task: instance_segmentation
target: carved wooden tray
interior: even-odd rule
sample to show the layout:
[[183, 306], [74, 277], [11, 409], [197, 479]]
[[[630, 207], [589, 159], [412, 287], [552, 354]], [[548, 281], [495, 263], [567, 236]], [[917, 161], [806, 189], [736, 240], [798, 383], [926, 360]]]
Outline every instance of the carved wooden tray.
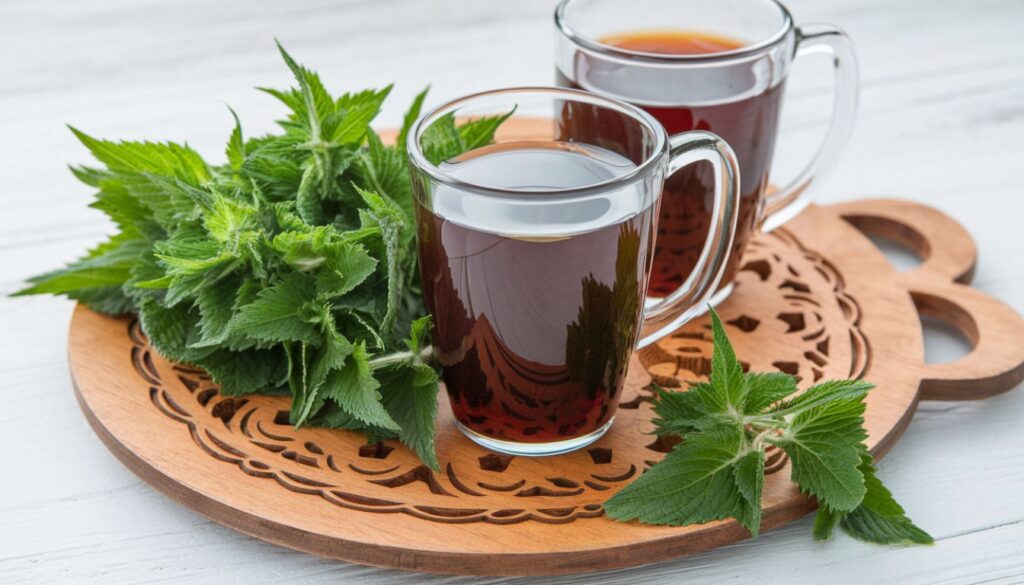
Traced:
[[[438, 427], [439, 474], [430, 471], [399, 443], [366, 446], [360, 436], [342, 431], [294, 429], [287, 425], [288, 399], [269, 397], [221, 398], [205, 373], [169, 363], [152, 350], [133, 319], [104, 317], [79, 306], [73, 317], [69, 345], [71, 368], [82, 409], [98, 435], [130, 469], [175, 500], [241, 532], [294, 549], [353, 562], [418, 571], [465, 574], [549, 574], [591, 571], [648, 563], [725, 544], [748, 536], [733, 520], [676, 528], [617, 523], [603, 517], [601, 503], [664, 455], [668, 446], [652, 438], [646, 387], [650, 375], [666, 386], [707, 374], [711, 347], [708, 320], [700, 319], [635, 358], [623, 404], [613, 429], [591, 448], [558, 457], [535, 459], [492, 454], [464, 438], [453, 426], [444, 396]], [[976, 260], [972, 239], [958, 224], [935, 210], [905, 201], [879, 200], [824, 207], [813, 206], [782, 229], [756, 239], [747, 255], [733, 295], [719, 308], [741, 360], [753, 370], [781, 370], [801, 376], [802, 386], [825, 377], [865, 377], [879, 385], [869, 396], [866, 418], [873, 453], [883, 455], [907, 426], [919, 399], [975, 399], [1011, 388], [1024, 377], [1024, 321], [1009, 307], [967, 286]], [[815, 505], [791, 485], [785, 456], [774, 452], [764, 490], [765, 531], [810, 512]], [[961, 329], [976, 347], [956, 363], [925, 365], [919, 312], [940, 317]], [[900, 274], [855, 226], [905, 243], [925, 258], [920, 268]]]

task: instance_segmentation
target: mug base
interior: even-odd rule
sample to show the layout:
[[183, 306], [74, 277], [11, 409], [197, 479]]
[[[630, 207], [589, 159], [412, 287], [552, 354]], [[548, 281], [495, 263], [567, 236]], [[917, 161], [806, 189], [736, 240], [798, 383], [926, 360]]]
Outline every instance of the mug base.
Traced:
[[562, 454], [574, 451], [592, 444], [604, 435], [613, 424], [614, 417], [597, 429], [586, 435], [566, 440], [542, 443], [527, 443], [501, 440], [485, 436], [466, 427], [456, 420], [455, 423], [461, 432], [471, 440], [481, 446], [492, 451], [509, 455], [522, 456], [548, 456]]

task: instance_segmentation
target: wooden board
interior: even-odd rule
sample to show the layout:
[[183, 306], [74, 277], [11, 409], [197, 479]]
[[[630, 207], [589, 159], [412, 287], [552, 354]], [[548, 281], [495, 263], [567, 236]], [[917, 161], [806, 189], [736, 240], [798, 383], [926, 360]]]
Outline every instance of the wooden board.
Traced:
[[[294, 430], [286, 424], [287, 399], [268, 397], [221, 398], [203, 372], [171, 364], [152, 351], [133, 320], [104, 317], [79, 306], [73, 318], [69, 346], [72, 372], [83, 411], [102, 440], [134, 472], [179, 502], [237, 530], [274, 543], [328, 557], [407, 570], [464, 574], [556, 574], [637, 565], [714, 547], [748, 536], [733, 520], [678, 528], [616, 523], [602, 516], [601, 503], [662, 456], [668, 447], [650, 436], [650, 412], [645, 387], [651, 375], [665, 385], [707, 374], [711, 346], [707, 320], [698, 320], [635, 358], [623, 404], [612, 431], [589, 449], [557, 457], [536, 459], [489, 454], [456, 431], [447, 408], [442, 406], [437, 429], [442, 472], [433, 473], [397, 442], [367, 447], [359, 434], [319, 429]], [[879, 386], [869, 397], [866, 418], [873, 453], [883, 455], [905, 429], [920, 398], [975, 399], [1009, 389], [1024, 377], [1024, 321], [1011, 308], [961, 283], [970, 280], [976, 256], [972, 240], [957, 223], [933, 209], [901, 201], [881, 200], [810, 208], [784, 228], [757, 238], [745, 257], [734, 294], [719, 308], [742, 361], [754, 370], [783, 370], [800, 376], [804, 385], [820, 378], [863, 376]], [[802, 516], [815, 506], [790, 484], [786, 457], [774, 452], [764, 490], [765, 531]], [[925, 365], [918, 311], [945, 319], [961, 329], [976, 346], [971, 353], [953, 364]], [[916, 270], [898, 274], [857, 227], [908, 244], [926, 260]]]

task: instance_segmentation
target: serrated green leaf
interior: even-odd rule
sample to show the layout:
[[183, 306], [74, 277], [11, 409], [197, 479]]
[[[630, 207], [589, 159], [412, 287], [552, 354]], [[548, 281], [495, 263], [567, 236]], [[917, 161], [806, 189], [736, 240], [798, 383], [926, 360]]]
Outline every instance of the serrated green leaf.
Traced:
[[196, 292], [196, 305], [200, 313], [200, 319], [198, 324], [200, 329], [200, 346], [211, 346], [223, 343], [229, 335], [229, 323], [232, 318], [239, 287], [243, 284], [241, 277], [235, 276], [218, 282], [213, 286], [205, 286]]
[[124, 294], [121, 286], [102, 287], [72, 290], [64, 293], [71, 299], [84, 303], [92, 310], [106, 315], [121, 315], [129, 313], [133, 308], [132, 300]]
[[656, 417], [653, 421], [658, 435], [684, 435], [689, 432], [697, 430], [701, 420], [708, 414], [700, 393], [691, 390], [685, 391], [668, 391], [658, 388], [658, 399], [653, 406]]
[[918, 527], [907, 517], [903, 508], [896, 502], [891, 493], [877, 477], [872, 458], [869, 453], [863, 452], [860, 469], [864, 477], [866, 493], [860, 505], [852, 511], [842, 516], [840, 524], [844, 531], [855, 538], [878, 544], [931, 544], [935, 541], [930, 535]]
[[239, 233], [250, 229], [255, 219], [256, 209], [251, 205], [234, 200], [213, 191], [210, 205], [203, 215], [203, 224], [208, 234], [215, 240], [223, 244], [237, 242]]
[[197, 360], [197, 364], [204, 368], [219, 386], [221, 394], [229, 396], [257, 393], [265, 393], [276, 389], [279, 381], [275, 370], [283, 367], [284, 358], [279, 350], [259, 349], [251, 349], [239, 352], [222, 349]]
[[611, 518], [619, 520], [638, 520], [646, 524], [673, 525], [698, 524], [734, 516], [741, 513], [744, 502], [744, 495], [737, 486], [733, 470], [743, 455], [744, 441], [742, 429], [737, 426], [719, 426], [691, 434], [659, 463], [655, 465], [605, 503], [605, 511]]
[[131, 270], [150, 250], [150, 243], [142, 239], [127, 238], [123, 235], [118, 235], [93, 249], [83, 258], [62, 269], [34, 277], [29, 280], [30, 286], [13, 294], [13, 296], [22, 296], [36, 294], [67, 294], [71, 292], [86, 289], [95, 289], [122, 286], [131, 276]]
[[826, 505], [819, 505], [813, 524], [812, 532], [814, 540], [826, 540], [831, 538], [835, 527], [843, 517], [844, 513], [833, 510]]
[[231, 332], [256, 340], [276, 342], [293, 342], [318, 343], [319, 339], [314, 325], [300, 319], [299, 313], [302, 306], [314, 293], [313, 284], [309, 279], [299, 274], [295, 274], [260, 292], [255, 301], [240, 307], [228, 326]]
[[186, 307], [182, 305], [171, 308], [166, 307], [153, 298], [145, 298], [137, 305], [140, 324], [151, 345], [167, 358], [176, 361], [190, 363], [196, 358], [196, 352], [189, 350], [188, 341], [192, 329], [198, 320], [198, 316], [194, 314]]
[[316, 289], [319, 294], [327, 298], [335, 298], [346, 294], [364, 282], [376, 269], [377, 261], [368, 254], [364, 248], [356, 244], [338, 242], [324, 249], [325, 264], [316, 274]]
[[370, 121], [377, 116], [384, 101], [390, 93], [393, 86], [389, 85], [380, 91], [366, 90], [356, 93], [343, 95], [336, 101], [335, 112], [336, 120], [332, 120], [327, 124], [329, 132], [328, 140], [336, 145], [349, 144], [361, 142], [368, 130]]
[[380, 229], [386, 250], [388, 283], [387, 294], [387, 309], [380, 326], [381, 335], [386, 338], [391, 335], [397, 318], [398, 300], [404, 289], [404, 279], [403, 262], [406, 249], [403, 243], [403, 230], [407, 228], [402, 212], [397, 206], [375, 193], [363, 189], [356, 186], [357, 190], [370, 208], [360, 215]]
[[371, 371], [364, 344], [357, 344], [342, 369], [331, 372], [325, 384], [326, 396], [333, 401], [352, 417], [370, 426], [383, 428], [392, 431], [399, 431], [399, 426], [382, 404], [382, 397], [379, 391], [380, 385]]
[[173, 178], [197, 185], [204, 183], [210, 179], [209, 167], [197, 153], [187, 146], [170, 143], [136, 142], [114, 142], [93, 138], [73, 127], [68, 127], [75, 135], [91, 152], [97, 159], [105, 164], [110, 171], [117, 172], [121, 171], [133, 174], [149, 174]]
[[818, 407], [802, 412], [794, 418], [778, 443], [790, 457], [792, 468], [792, 479], [805, 492], [815, 496], [820, 502], [838, 511], [849, 511], [858, 506], [865, 495], [864, 478], [859, 468], [862, 445], [867, 436], [863, 426], [864, 405], [861, 398], [830, 401]]
[[467, 152], [489, 144], [493, 142], [495, 133], [500, 126], [514, 114], [516, 107], [514, 107], [508, 113], [498, 116], [482, 117], [462, 123], [458, 128], [463, 150]]
[[420, 146], [424, 155], [432, 164], [437, 165], [447, 160], [454, 158], [465, 151], [461, 136], [456, 126], [453, 112], [440, 117], [424, 130], [420, 138]]
[[860, 400], [875, 386], [869, 382], [861, 380], [832, 380], [810, 387], [804, 392], [792, 399], [779, 404], [775, 410], [775, 414], [794, 414], [822, 406], [834, 401]]
[[754, 538], [758, 536], [761, 523], [762, 510], [761, 505], [761, 498], [764, 481], [765, 451], [758, 449], [749, 452], [742, 456], [733, 468], [733, 479], [743, 498], [742, 504], [736, 518], [748, 528]]
[[308, 132], [310, 140], [317, 141], [322, 139], [322, 121], [335, 112], [335, 104], [316, 73], [298, 64], [278, 41], [277, 46], [282, 57], [293, 73], [300, 86], [299, 98], [288, 101], [283, 100], [292, 110], [295, 117], [304, 127]]
[[345, 367], [346, 361], [356, 349], [346, 338], [335, 331], [332, 322], [324, 323], [324, 339], [312, 362], [304, 388], [294, 389], [291, 416], [292, 423], [298, 427], [303, 425], [322, 408], [330, 393], [327, 383], [333, 373]]
[[742, 367], [737, 359], [733, 348], [726, 334], [721, 319], [712, 307], [709, 311], [712, 323], [712, 331], [714, 344], [711, 365], [710, 383], [714, 386], [717, 392], [713, 394], [708, 394], [707, 397], [717, 397], [715, 408], [720, 411], [732, 410], [743, 411], [747, 390]]
[[235, 122], [235, 125], [229, 138], [225, 151], [226, 157], [231, 168], [236, 171], [241, 169], [246, 156], [246, 148], [242, 133], [241, 123], [235, 111], [229, 107], [229, 109]]
[[415, 122], [420, 116], [423, 104], [430, 88], [428, 86], [416, 96], [403, 118], [403, 122], [397, 137], [395, 145], [398, 151], [404, 159], [407, 152], [407, 140], [408, 134]]
[[759, 413], [779, 401], [791, 395], [797, 391], [796, 380], [793, 376], [780, 372], [771, 372], [767, 373], [745, 373], [745, 384], [748, 389], [744, 407], [744, 414], [754, 414]]
[[398, 433], [399, 439], [413, 450], [424, 464], [435, 470], [440, 468], [435, 450], [435, 430], [434, 423], [437, 412], [437, 398], [438, 386], [436, 380], [423, 382], [424, 376], [421, 369], [410, 367], [397, 368], [376, 373], [380, 386], [380, 391], [385, 409], [401, 429]]

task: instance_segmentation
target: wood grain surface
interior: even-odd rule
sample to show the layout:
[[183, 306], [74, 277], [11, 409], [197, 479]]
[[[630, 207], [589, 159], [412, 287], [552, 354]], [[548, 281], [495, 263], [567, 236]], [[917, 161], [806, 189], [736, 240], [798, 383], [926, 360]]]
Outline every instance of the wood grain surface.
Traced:
[[[64, 128], [67, 122], [101, 137], [185, 139], [211, 160], [219, 160], [232, 123], [224, 103], [234, 106], [251, 134], [270, 130], [281, 108], [252, 86], [285, 87], [290, 78], [271, 45], [275, 35], [337, 91], [398, 82], [378, 125], [395, 126], [414, 93], [431, 82], [431, 104], [482, 88], [551, 83], [551, 0], [506, 2], [340, 1], [133, 1], [8, 0], [0, 4], [0, 176], [4, 213], [0, 215], [0, 292], [14, 292], [24, 278], [72, 259], [112, 229], [99, 213], [86, 208], [92, 193], [67, 173], [65, 164], [89, 162], [88, 154]], [[1024, 276], [1020, 163], [1024, 140], [1024, 38], [1018, 33], [1024, 6], [1019, 0], [834, 0], [789, 0], [796, 22], [830, 21], [848, 30], [858, 48], [864, 85], [857, 130], [834, 176], [814, 191], [818, 202], [832, 203], [872, 196], [896, 196], [933, 205], [952, 216], [974, 236], [980, 259], [972, 286], [1024, 312]], [[127, 470], [96, 439], [72, 397], [66, 354], [71, 302], [47, 298], [2, 299], [0, 303], [0, 365], [7, 407], [0, 412], [5, 448], [0, 451], [0, 581], [16, 583], [381, 583], [461, 583], [461, 578], [434, 578], [319, 559], [244, 537], [166, 499]], [[938, 538], [937, 546], [904, 549], [869, 546], [840, 535], [829, 543], [813, 543], [807, 518], [749, 541], [654, 566], [557, 579], [558, 583], [808, 583], [1018, 583], [1024, 580], [1024, 432], [1024, 392], [1009, 392], [984, 401], [920, 403], [912, 425], [882, 463], [880, 474], [914, 519]], [[797, 66], [789, 82], [776, 161], [779, 182], [802, 166], [826, 122], [830, 98], [826, 62]], [[961, 337], [929, 319], [924, 353], [931, 364], [955, 360], [966, 350]], [[898, 268], [913, 268], [913, 256], [888, 247]]]

